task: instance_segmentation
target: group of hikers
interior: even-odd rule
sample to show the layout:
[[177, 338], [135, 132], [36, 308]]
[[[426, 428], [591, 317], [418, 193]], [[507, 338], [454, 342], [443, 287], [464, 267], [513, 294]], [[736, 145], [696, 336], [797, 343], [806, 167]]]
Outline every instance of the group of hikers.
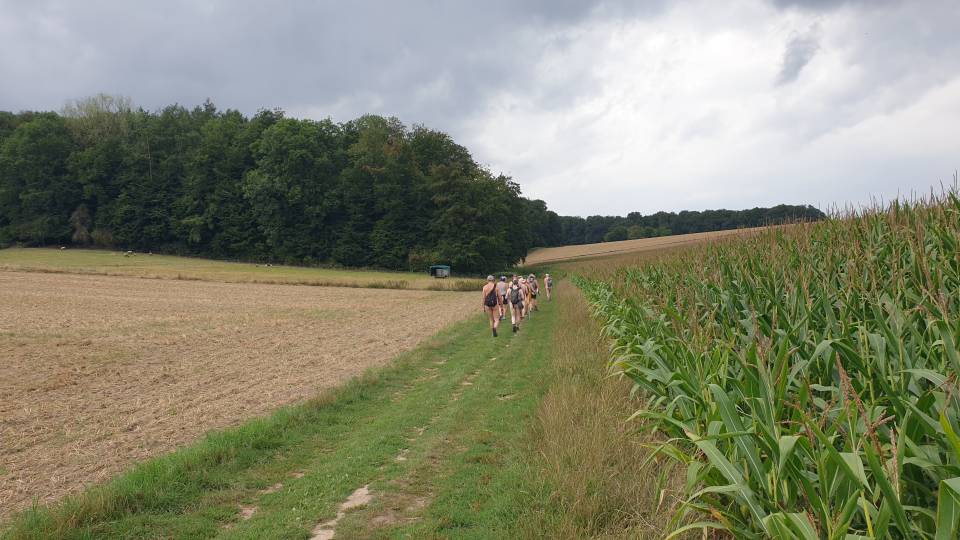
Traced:
[[[500, 321], [504, 320], [508, 309], [510, 314], [512, 325], [512, 332], [519, 332], [521, 321], [529, 317], [533, 311], [537, 311], [537, 299], [541, 289], [539, 282], [534, 274], [524, 277], [513, 274], [510, 280], [504, 275], [500, 276], [499, 281], [492, 275], [487, 275], [487, 283], [483, 286], [482, 293], [483, 308], [489, 317], [493, 337], [497, 337], [497, 332]], [[546, 300], [551, 301], [553, 280], [550, 274], [545, 274], [543, 290], [546, 294]]]

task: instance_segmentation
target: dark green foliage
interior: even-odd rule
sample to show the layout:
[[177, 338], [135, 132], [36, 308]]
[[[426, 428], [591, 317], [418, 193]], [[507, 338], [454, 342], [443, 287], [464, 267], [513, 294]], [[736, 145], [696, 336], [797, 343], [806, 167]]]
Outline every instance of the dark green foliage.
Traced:
[[39, 245], [69, 240], [71, 232], [68, 220], [80, 196], [80, 186], [68, 176], [67, 161], [74, 147], [74, 142], [63, 118], [51, 113], [37, 116], [30, 121], [21, 124], [3, 140], [0, 150], [0, 236], [0, 242], [19, 240]]
[[628, 240], [628, 230], [626, 226], [622, 225], [616, 225], [609, 230], [604, 236], [604, 242]]
[[798, 221], [817, 221], [827, 216], [813, 206], [779, 205], [771, 208], [755, 208], [747, 210], [717, 210], [669, 212], [659, 212], [646, 216], [634, 211], [625, 217], [613, 216], [592, 216], [585, 218], [573, 216], [557, 216], [550, 227], [553, 235], [546, 237], [555, 243], [546, 242], [538, 245], [570, 245], [653, 237], [754, 227]]
[[328, 195], [337, 185], [339, 171], [340, 137], [339, 128], [329, 121], [316, 122], [307, 120], [281, 119], [264, 131], [252, 147], [256, 165], [243, 175], [242, 190], [250, 205], [249, 212], [254, 227], [264, 241], [269, 254], [287, 263], [307, 263], [328, 259], [330, 250], [329, 217], [335, 210], [337, 202]]
[[68, 243], [150, 251], [303, 264], [328, 264], [421, 270], [434, 263], [449, 263], [459, 272], [481, 272], [492, 267], [507, 267], [524, 257], [531, 246], [557, 242], [559, 230], [557, 218], [542, 202], [522, 198], [518, 185], [477, 165], [467, 150], [442, 133], [417, 125], [411, 131], [396, 119], [370, 115], [345, 123], [284, 118], [281, 111], [261, 111], [250, 119], [235, 110], [219, 111], [209, 102], [192, 110], [175, 105], [156, 112], [131, 109], [125, 99], [100, 95], [70, 104], [63, 113], [0, 113], [0, 245]]

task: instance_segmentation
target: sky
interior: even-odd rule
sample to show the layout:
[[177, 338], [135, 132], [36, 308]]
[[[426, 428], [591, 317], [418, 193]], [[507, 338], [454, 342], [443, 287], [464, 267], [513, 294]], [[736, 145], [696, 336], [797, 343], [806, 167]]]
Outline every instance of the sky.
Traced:
[[951, 183], [960, 163], [960, 1], [832, 0], [619, 1], [539, 0], [440, 1], [291, 1], [278, 4], [240, 0], [90, 1], [0, 0], [0, 110], [60, 110], [67, 101], [103, 92], [130, 97], [135, 105], [153, 110], [175, 102], [192, 108], [210, 98], [220, 109], [233, 108], [251, 114], [262, 108], [281, 108], [291, 117], [346, 121], [366, 113], [380, 114], [447, 132], [493, 172], [513, 176], [528, 197], [542, 199], [560, 215], [615, 215], [715, 208], [738, 209], [779, 204], [810, 204], [824, 209], [921, 194]]

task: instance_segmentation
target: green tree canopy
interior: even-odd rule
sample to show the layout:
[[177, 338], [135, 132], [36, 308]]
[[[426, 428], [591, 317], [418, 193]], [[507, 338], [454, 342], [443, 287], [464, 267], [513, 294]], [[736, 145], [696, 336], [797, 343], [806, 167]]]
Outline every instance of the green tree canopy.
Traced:
[[411, 130], [397, 119], [369, 114], [345, 123], [287, 118], [279, 110], [263, 110], [249, 118], [237, 111], [220, 111], [209, 101], [191, 110], [175, 104], [154, 112], [132, 107], [129, 99], [103, 94], [71, 102], [60, 112], [0, 112], [0, 245], [68, 243], [236, 259], [422, 270], [434, 263], [451, 264], [457, 272], [478, 273], [504, 268], [523, 260], [531, 247], [587, 243], [754, 226], [794, 219], [818, 219], [824, 215], [810, 206], [781, 206], [740, 211], [716, 210], [644, 215], [572, 217], [551, 212], [544, 201], [526, 199], [513, 178], [495, 174], [477, 164], [467, 149], [442, 132], [417, 124]]

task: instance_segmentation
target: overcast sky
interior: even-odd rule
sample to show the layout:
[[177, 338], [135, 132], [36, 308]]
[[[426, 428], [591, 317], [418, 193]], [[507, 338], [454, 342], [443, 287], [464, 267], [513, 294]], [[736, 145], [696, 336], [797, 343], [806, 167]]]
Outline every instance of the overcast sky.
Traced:
[[514, 177], [529, 197], [541, 198], [561, 214], [582, 215], [807, 203], [822, 207], [894, 197], [949, 182], [960, 161], [960, 1], [891, 1], [766, 0], [603, 2], [553, 0], [284, 2], [202, 1], [84, 1], [0, 0], [0, 110], [59, 110], [66, 101], [102, 92], [125, 95], [149, 110], [176, 102], [191, 107], [209, 98], [221, 108], [234, 108], [250, 114], [261, 108], [282, 108], [291, 116], [346, 121], [364, 113], [383, 114], [446, 131], [491, 169]]

